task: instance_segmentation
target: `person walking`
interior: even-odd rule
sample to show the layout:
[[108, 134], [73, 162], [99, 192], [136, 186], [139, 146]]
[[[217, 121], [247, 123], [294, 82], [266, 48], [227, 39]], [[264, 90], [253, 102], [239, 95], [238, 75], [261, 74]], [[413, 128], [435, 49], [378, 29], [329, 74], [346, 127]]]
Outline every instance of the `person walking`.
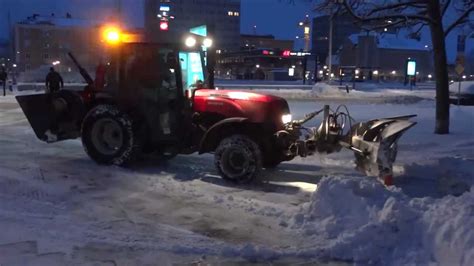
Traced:
[[55, 71], [56, 70], [52, 67], [51, 67], [49, 72], [46, 77], [46, 83], [45, 81], [46, 88], [46, 92], [49, 93], [53, 93], [58, 91], [65, 86], [64, 85], [63, 79], [59, 73]]
[[0, 80], [3, 86], [3, 96], [6, 96], [6, 84], [8, 75], [4, 67], [2, 67], [0, 71]]

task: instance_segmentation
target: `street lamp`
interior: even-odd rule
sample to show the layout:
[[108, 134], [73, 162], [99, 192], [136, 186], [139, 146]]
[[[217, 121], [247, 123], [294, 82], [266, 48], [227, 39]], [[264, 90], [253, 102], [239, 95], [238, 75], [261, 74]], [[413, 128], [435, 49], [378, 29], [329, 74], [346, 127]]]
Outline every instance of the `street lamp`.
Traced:
[[[307, 52], [309, 51], [310, 41], [310, 34], [311, 30], [310, 25], [311, 27], [311, 22], [309, 18], [309, 15], [306, 15], [304, 20], [299, 22], [298, 25], [298, 26], [303, 28], [304, 37], [303, 37], [305, 41], [304, 51]], [[296, 38], [299, 39], [299, 36]]]

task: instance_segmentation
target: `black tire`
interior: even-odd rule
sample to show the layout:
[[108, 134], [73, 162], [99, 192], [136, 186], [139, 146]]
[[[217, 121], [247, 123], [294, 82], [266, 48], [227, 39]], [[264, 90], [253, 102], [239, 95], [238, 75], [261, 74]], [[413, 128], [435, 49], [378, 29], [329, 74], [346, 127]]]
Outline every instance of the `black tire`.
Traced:
[[112, 105], [101, 104], [90, 110], [84, 119], [82, 125], [82, 143], [87, 154], [97, 163], [111, 165], [111, 164], [123, 166], [136, 161], [140, 154], [142, 149], [141, 140], [138, 135], [138, 131], [129, 115], [122, 112]]
[[215, 151], [215, 165], [218, 172], [225, 179], [237, 183], [249, 183], [254, 179], [262, 167], [262, 157], [260, 148], [257, 143], [248, 137], [243, 135], [233, 135], [223, 139], [220, 143]]

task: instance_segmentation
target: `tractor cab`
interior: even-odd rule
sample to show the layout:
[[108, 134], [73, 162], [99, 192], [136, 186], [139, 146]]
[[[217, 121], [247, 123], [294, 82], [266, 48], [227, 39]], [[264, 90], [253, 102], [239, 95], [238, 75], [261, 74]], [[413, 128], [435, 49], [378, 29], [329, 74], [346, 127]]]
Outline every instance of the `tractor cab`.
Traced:
[[[192, 105], [187, 102], [191, 97], [192, 92], [199, 84], [205, 80], [205, 54], [200, 46], [195, 44], [202, 41], [199, 36], [190, 35], [180, 43], [153, 43], [145, 41], [142, 36], [122, 33], [115, 28], [108, 27], [104, 30], [103, 39], [107, 46], [105, 58], [107, 63], [105, 73], [104, 82], [95, 82], [72, 53], [68, 54], [87, 83], [82, 92], [62, 90], [56, 93], [47, 94], [24, 95], [16, 97], [19, 103], [39, 139], [50, 143], [79, 137], [83, 118], [94, 105], [106, 103], [112, 103], [125, 112], [140, 113], [140, 118], [149, 128], [142, 130], [149, 130], [152, 145], [158, 145], [162, 142], [179, 142], [184, 131], [182, 123], [185, 107]], [[100, 88], [98, 83], [103, 84]]]

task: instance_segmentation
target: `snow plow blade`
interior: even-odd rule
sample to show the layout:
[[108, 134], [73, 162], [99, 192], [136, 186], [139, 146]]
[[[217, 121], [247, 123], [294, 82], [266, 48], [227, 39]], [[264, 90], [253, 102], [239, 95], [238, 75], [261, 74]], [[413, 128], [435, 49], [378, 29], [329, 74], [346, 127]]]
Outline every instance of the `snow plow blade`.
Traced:
[[378, 119], [360, 123], [354, 125], [346, 138], [349, 142], [342, 145], [349, 148], [355, 152], [357, 169], [365, 174], [369, 176], [375, 176], [385, 178], [392, 175], [392, 170], [397, 154], [397, 143], [400, 138], [405, 132], [417, 123], [409, 120], [417, 115], [410, 115], [390, 118]]
[[41, 140], [50, 143], [68, 139], [73, 139], [80, 136], [80, 127], [84, 113], [84, 107], [80, 96], [72, 91], [62, 90], [58, 92], [50, 94], [38, 94], [17, 96], [16, 98], [25, 115], [34, 131], [36, 136]]

